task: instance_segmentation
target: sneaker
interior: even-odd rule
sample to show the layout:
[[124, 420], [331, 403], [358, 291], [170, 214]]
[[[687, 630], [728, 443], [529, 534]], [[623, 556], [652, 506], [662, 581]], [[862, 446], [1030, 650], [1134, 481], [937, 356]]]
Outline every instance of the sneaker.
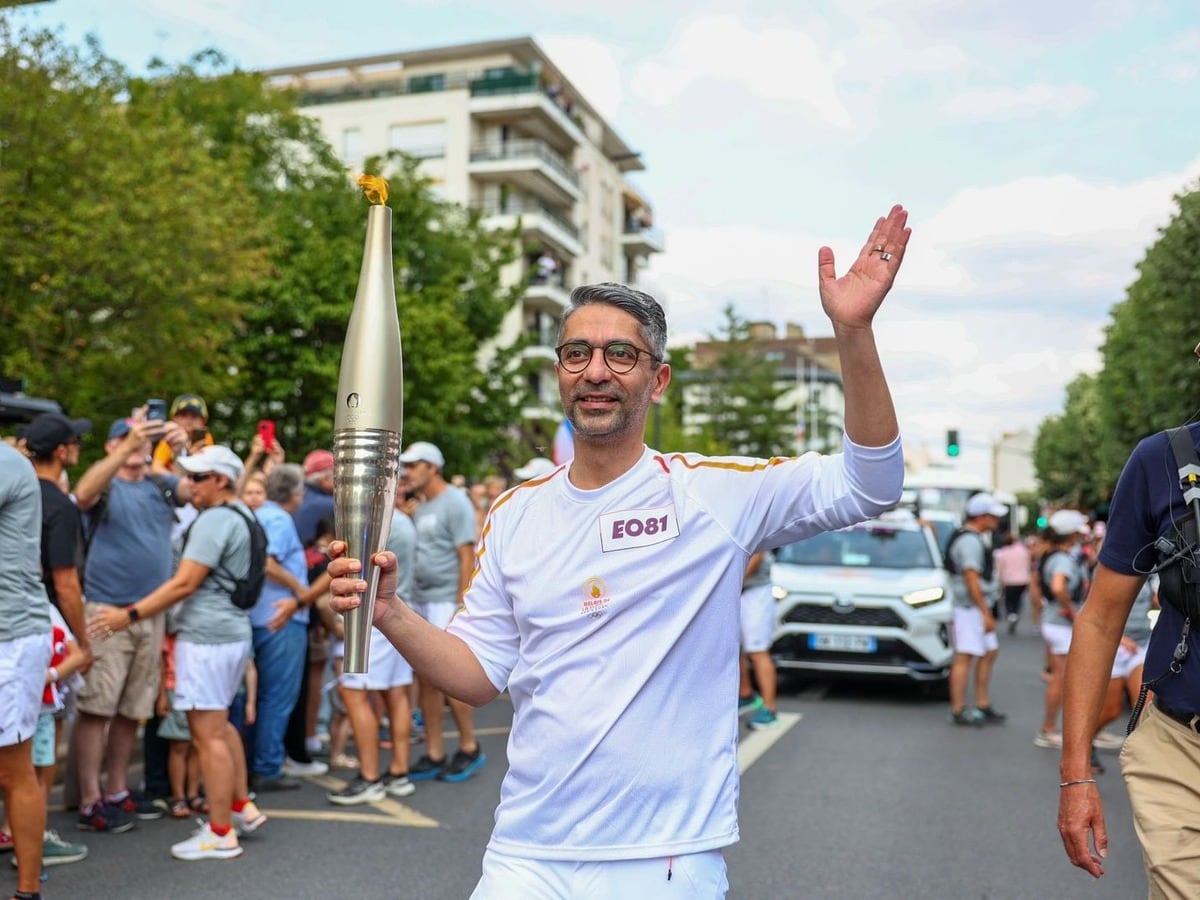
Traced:
[[288, 776], [297, 777], [315, 777], [328, 773], [329, 767], [326, 763], [315, 760], [311, 760], [306, 763], [298, 762], [286, 757], [282, 767], [283, 773]]
[[411, 769], [409, 775], [411, 781], [418, 781], [435, 779], [439, 778], [446, 763], [445, 759], [435, 761], [427, 755], [422, 755], [415, 765]]
[[757, 694], [754, 694], [749, 697], [739, 697], [738, 702], [738, 716], [756, 712], [763, 707], [763, 702], [761, 696]]
[[1015, 613], [1011, 613], [1007, 615], [1008, 633], [1010, 635], [1014, 635], [1017, 629], [1019, 621], [1019, 616]]
[[779, 725], [777, 713], [763, 706], [754, 715], [748, 724], [751, 729], [758, 730], [764, 730], [776, 727]]
[[1124, 741], [1124, 737], [1112, 733], [1107, 731], [1100, 731], [1093, 741], [1093, 748], [1100, 750], [1110, 750], [1114, 751], [1119, 750], [1123, 747]]
[[211, 829], [209, 823], [205, 822], [198, 831], [186, 840], [173, 845], [170, 852], [174, 858], [183, 860], [232, 859], [242, 855], [243, 849], [239, 843], [236, 831], [232, 828], [223, 836], [216, 835]]
[[995, 710], [994, 707], [989, 706], [987, 707], [978, 707], [976, 712], [984, 724], [1002, 724], [1007, 718], [1006, 714], [1001, 713]]
[[388, 773], [383, 776], [383, 784], [386, 794], [390, 797], [398, 798], [408, 796], [414, 793], [415, 787], [407, 774], [401, 775], [395, 775]]
[[282, 774], [276, 777], [260, 777], [253, 779], [252, 789], [258, 792], [270, 792], [297, 789], [301, 787], [301, 782], [292, 776]]
[[259, 810], [253, 801], [247, 801], [240, 812], [234, 810], [231, 814], [234, 830], [240, 835], [247, 835], [255, 832], [267, 822], [267, 816]]
[[411, 714], [410, 743], [415, 744], [423, 742], [425, 734], [425, 724], [423, 714], [420, 709], [414, 709]]
[[387, 795], [384, 784], [382, 780], [370, 781], [358, 775], [340, 790], [327, 793], [327, 799], [332, 803], [339, 805], [354, 805], [378, 802], [384, 800]]
[[439, 779], [449, 782], [458, 782], [465, 781], [481, 769], [486, 762], [486, 755], [482, 752], [482, 748], [477, 746], [473, 753], [468, 753], [459, 748], [450, 762], [442, 771]]
[[[45, 830], [44, 835], [42, 857], [42, 867], [67, 864], [84, 860], [88, 855], [88, 847], [81, 843], [71, 843], [61, 838], [56, 830]], [[16, 861], [15, 855], [12, 861], [15, 867]]]
[[978, 711], [971, 708], [965, 708], [957, 713], [951, 712], [948, 721], [952, 724], [958, 726], [969, 726], [980, 727], [984, 724], [984, 720], [982, 716]]
[[1050, 749], [1062, 749], [1062, 737], [1061, 733], [1040, 731], [1034, 737], [1033, 742], [1035, 746]]
[[80, 830], [89, 831], [102, 831], [116, 834], [126, 832], [132, 829], [136, 822], [132, 816], [116, 805], [101, 802], [93, 805], [90, 809], [80, 808], [77, 826]]
[[120, 799], [112, 798], [106, 800], [107, 804], [117, 807], [130, 816], [142, 820], [156, 820], [165, 817], [168, 811], [166, 805], [127, 792]]

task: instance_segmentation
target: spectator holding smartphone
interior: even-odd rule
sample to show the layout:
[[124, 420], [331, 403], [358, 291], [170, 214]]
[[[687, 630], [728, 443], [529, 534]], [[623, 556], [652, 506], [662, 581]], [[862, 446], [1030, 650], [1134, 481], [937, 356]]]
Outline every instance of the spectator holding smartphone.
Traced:
[[177, 453], [166, 439], [158, 441], [153, 452], [152, 471], [156, 474], [167, 474], [184, 475], [176, 466], [176, 456], [185, 456], [197, 451], [202, 447], [215, 443], [207, 425], [209, 415], [207, 405], [203, 398], [196, 394], [182, 394], [175, 397], [171, 404], [169, 413], [170, 421], [178, 425], [186, 436], [185, 448]]

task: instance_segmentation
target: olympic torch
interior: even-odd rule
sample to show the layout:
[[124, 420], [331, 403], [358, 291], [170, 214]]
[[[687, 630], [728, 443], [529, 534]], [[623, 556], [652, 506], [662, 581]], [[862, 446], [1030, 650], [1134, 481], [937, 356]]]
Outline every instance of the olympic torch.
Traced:
[[358, 182], [371, 202], [359, 281], [343, 347], [334, 422], [334, 503], [336, 536], [348, 544], [347, 557], [361, 559], [367, 587], [359, 607], [345, 613], [345, 673], [367, 673], [370, 637], [380, 575], [371, 559], [385, 548], [389, 536], [401, 453], [403, 406], [402, 350], [393, 276], [391, 210], [386, 206], [387, 182], [382, 178], [364, 175]]

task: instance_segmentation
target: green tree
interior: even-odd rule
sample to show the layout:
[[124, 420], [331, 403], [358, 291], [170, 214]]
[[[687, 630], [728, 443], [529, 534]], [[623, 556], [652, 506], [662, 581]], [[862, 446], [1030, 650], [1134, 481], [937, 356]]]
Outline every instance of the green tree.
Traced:
[[1035, 440], [1033, 456], [1035, 470], [1044, 500], [1054, 505], [1092, 509], [1111, 492], [1111, 482], [1105, 477], [1100, 464], [1100, 417], [1097, 378], [1083, 373], [1067, 387], [1067, 400], [1063, 414], [1043, 420]]
[[1200, 194], [1194, 189], [1174, 197], [1178, 209], [1138, 265], [1138, 275], [1124, 299], [1114, 307], [1102, 348], [1103, 368], [1098, 377], [1101, 429], [1101, 461], [1105, 476], [1114, 481], [1131, 448], [1146, 435], [1193, 418], [1200, 399], [1200, 381], [1193, 352], [1198, 337], [1193, 327], [1200, 304]]
[[723, 344], [720, 354], [697, 381], [703, 400], [700, 406], [705, 418], [700, 432], [709, 443], [735, 455], [769, 457], [791, 452], [792, 412], [778, 407], [783, 392], [778, 383], [778, 365], [756, 351], [748, 322], [738, 316], [731, 304], [724, 308], [724, 321], [721, 331], [711, 338]]
[[25, 378], [36, 393], [56, 397], [66, 408], [102, 419], [122, 415], [149, 396], [162, 396], [164, 385], [201, 385], [217, 393], [234, 383], [221, 351], [231, 322], [239, 320], [238, 296], [266, 271], [266, 232], [234, 165], [219, 165], [196, 139], [195, 129], [177, 116], [161, 115], [139, 122], [128, 113], [128, 75], [90, 40], [82, 50], [66, 47], [49, 32], [16, 30], [0, 15], [0, 350], [7, 375]]

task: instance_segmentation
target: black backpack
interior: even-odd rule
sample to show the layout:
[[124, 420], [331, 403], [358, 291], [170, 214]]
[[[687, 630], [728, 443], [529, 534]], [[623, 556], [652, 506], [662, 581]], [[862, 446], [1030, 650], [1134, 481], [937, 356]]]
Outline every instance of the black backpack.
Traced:
[[[253, 607], [260, 597], [265, 582], [268, 541], [267, 535], [261, 524], [253, 514], [248, 514], [235, 504], [223, 504], [212, 509], [224, 508], [233, 511], [246, 523], [250, 537], [250, 560], [246, 576], [242, 578], [237, 577], [222, 564], [213, 573], [224, 589], [229, 591], [231, 600], [236, 607], [243, 610]], [[194, 521], [184, 533], [182, 555], [186, 547]], [[222, 577], [229, 580], [228, 585], [221, 581]]]

